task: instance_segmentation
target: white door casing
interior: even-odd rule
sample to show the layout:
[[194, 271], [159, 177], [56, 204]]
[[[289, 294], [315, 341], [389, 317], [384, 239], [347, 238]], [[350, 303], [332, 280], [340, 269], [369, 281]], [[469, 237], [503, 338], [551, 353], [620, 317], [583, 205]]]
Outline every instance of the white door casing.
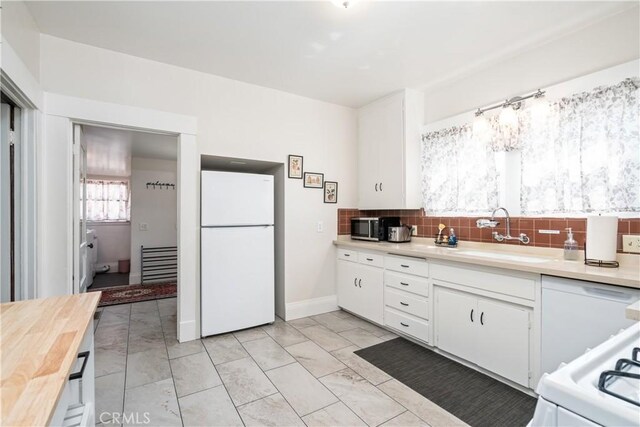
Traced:
[[10, 106], [2, 102], [1, 107], [1, 118], [0, 122], [1, 126], [0, 151], [0, 255], [0, 281], [1, 285], [0, 300], [2, 303], [10, 301], [10, 241], [9, 237], [10, 229], [10, 213], [9, 200], [10, 196], [9, 153], [9, 138]]
[[73, 179], [74, 183], [73, 188], [73, 243], [74, 250], [73, 259], [73, 294], [81, 293], [86, 291], [88, 264], [88, 255], [86, 225], [86, 161], [87, 153], [86, 144], [82, 136], [82, 126], [78, 124], [73, 124]]
[[[43, 193], [44, 202], [39, 220], [45, 235], [40, 241], [39, 254], [45, 254], [39, 273], [40, 277], [56, 276], [59, 280], [41, 281], [42, 293], [48, 296], [72, 293], [73, 251], [73, 233], [72, 190], [74, 181], [71, 170], [73, 138], [71, 122], [114, 127], [174, 135], [178, 137], [178, 175], [177, 179], [178, 213], [178, 303], [177, 317], [178, 341], [183, 342], [199, 338], [200, 308], [200, 286], [199, 264], [200, 218], [199, 199], [200, 177], [200, 155], [197, 143], [197, 121], [195, 117], [125, 105], [103, 102], [51, 93], [46, 93], [45, 129], [45, 166], [41, 178], [44, 183], [54, 181], [51, 187], [56, 189], [55, 197], [46, 197], [47, 191]], [[46, 231], [55, 227], [59, 228], [50, 239]], [[61, 227], [63, 217], [68, 220]]]

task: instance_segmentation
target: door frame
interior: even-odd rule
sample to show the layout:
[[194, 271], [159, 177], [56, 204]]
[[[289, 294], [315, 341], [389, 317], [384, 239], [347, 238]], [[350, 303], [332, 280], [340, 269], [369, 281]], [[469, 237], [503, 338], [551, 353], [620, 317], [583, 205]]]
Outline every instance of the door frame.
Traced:
[[[64, 273], [68, 286], [64, 292], [69, 294], [73, 293], [71, 276], [74, 252], [73, 241], [73, 213], [71, 209], [74, 184], [71, 171], [73, 148], [73, 124], [103, 126], [177, 136], [178, 142], [177, 171], [177, 204], [178, 254], [177, 337], [181, 343], [199, 338], [200, 321], [199, 233], [200, 155], [197, 145], [197, 121], [195, 117], [124, 105], [103, 102], [50, 93], [45, 93], [46, 107], [47, 139], [51, 138], [56, 141], [47, 141], [47, 145], [63, 146], [65, 150], [63, 154], [68, 166], [65, 178], [67, 198], [66, 209], [66, 252]], [[44, 250], [53, 250], [60, 247], [60, 243], [44, 238]], [[52, 265], [46, 265], [44, 270], [53, 269]], [[47, 270], [40, 273], [47, 274]]]
[[[38, 298], [37, 285], [40, 278], [38, 274], [38, 214], [37, 193], [39, 186], [37, 181], [38, 171], [42, 162], [38, 154], [41, 136], [41, 113], [38, 107], [40, 99], [32, 99], [32, 97], [38, 98], [33, 86], [24, 82], [22, 87], [12, 80], [4, 68], [0, 71], [0, 84], [3, 92], [21, 111], [20, 134], [20, 183], [21, 187], [19, 203], [20, 207], [20, 217], [15, 219], [21, 222], [20, 236], [20, 262], [19, 271], [21, 295], [22, 300]], [[26, 92], [20, 88], [28, 85]], [[3, 57], [5, 52], [5, 47], [3, 42]], [[9, 53], [13, 52], [9, 48]], [[30, 92], [31, 96], [26, 93]]]

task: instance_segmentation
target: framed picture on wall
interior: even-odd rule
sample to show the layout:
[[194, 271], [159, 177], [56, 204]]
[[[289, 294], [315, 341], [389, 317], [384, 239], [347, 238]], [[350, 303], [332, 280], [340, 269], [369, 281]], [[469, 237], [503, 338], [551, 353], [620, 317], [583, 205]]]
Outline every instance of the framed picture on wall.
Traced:
[[304, 178], [303, 177], [303, 156], [293, 155], [288, 155], [288, 178], [300, 179]]
[[309, 188], [315, 188], [322, 189], [324, 182], [324, 174], [320, 173], [304, 172], [304, 187]]
[[324, 186], [324, 203], [337, 203], [338, 189], [338, 182], [325, 181]]

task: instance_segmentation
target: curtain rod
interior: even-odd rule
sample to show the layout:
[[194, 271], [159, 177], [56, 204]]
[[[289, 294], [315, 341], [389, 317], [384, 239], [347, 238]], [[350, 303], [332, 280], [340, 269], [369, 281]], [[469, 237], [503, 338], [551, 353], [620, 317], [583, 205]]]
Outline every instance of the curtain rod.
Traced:
[[539, 98], [543, 96], [547, 92], [539, 89], [535, 92], [531, 93], [527, 95], [520, 96], [516, 96], [505, 100], [504, 102], [487, 107], [483, 108], [478, 108], [475, 113], [475, 116], [481, 116], [484, 112], [496, 109], [496, 108], [512, 106], [516, 110], [520, 108], [522, 101], [532, 98]]

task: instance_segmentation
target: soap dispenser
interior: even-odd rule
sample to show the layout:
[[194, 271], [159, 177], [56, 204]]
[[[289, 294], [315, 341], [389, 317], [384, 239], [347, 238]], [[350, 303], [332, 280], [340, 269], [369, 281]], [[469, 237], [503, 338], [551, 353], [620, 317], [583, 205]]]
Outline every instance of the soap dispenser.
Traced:
[[573, 235], [572, 228], [567, 228], [567, 239], [564, 243], [564, 260], [579, 260], [579, 251], [578, 244], [576, 240], [574, 240]]

